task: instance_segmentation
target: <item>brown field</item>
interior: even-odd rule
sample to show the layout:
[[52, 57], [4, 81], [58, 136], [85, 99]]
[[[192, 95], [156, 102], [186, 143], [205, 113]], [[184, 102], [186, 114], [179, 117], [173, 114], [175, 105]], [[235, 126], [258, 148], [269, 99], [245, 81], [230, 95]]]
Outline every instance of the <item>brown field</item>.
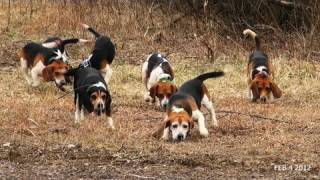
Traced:
[[[149, 11], [138, 6], [131, 7], [115, 5], [106, 9], [105, 17], [82, 7], [61, 7], [57, 9], [47, 6], [41, 8], [36, 5], [31, 19], [28, 13], [30, 7], [13, 4], [9, 29], [4, 30], [7, 24], [6, 7], [0, 6], [0, 27], [4, 27], [0, 36], [0, 92], [1, 96], [0, 107], [0, 178], [47, 179], [79, 178], [110, 179], [217, 179], [236, 178], [247, 179], [320, 178], [320, 163], [319, 159], [320, 141], [320, 66], [319, 61], [302, 59], [297, 56], [291, 56], [290, 51], [278, 48], [279, 44], [273, 46], [267, 38], [263, 38], [262, 44], [269, 53], [276, 68], [276, 81], [285, 94], [282, 98], [268, 104], [251, 103], [247, 98], [245, 70], [248, 55], [253, 44], [251, 40], [235, 39], [231, 40], [213, 32], [207, 37], [214, 47], [215, 54], [212, 59], [207, 59], [207, 49], [201, 43], [201, 37], [196, 35], [200, 31], [194, 31], [193, 23], [182, 22], [174, 27], [162, 30], [160, 24], [169, 24], [162, 15], [155, 15], [150, 23], [150, 17], [143, 24], [143, 19]], [[115, 122], [116, 130], [111, 130], [103, 120], [89, 118], [78, 126], [74, 124], [73, 94], [57, 99], [64, 94], [49, 83], [43, 83], [37, 88], [30, 87], [19, 70], [19, 62], [16, 56], [17, 50], [30, 40], [39, 42], [51, 35], [58, 35], [62, 37], [72, 37], [93, 38], [80, 28], [78, 22], [85, 22], [95, 27], [98, 31], [108, 34], [117, 44], [117, 55], [112, 65], [113, 75], [109, 86], [113, 100], [113, 118]], [[181, 143], [165, 142], [152, 137], [152, 133], [158, 128], [165, 114], [155, 107], [147, 105], [143, 100], [144, 87], [141, 81], [141, 65], [149, 53], [158, 50], [164, 53], [173, 53], [168, 56], [175, 69], [177, 85], [201, 73], [214, 70], [225, 70], [226, 76], [216, 79], [210, 79], [205, 82], [215, 103], [219, 127], [215, 128], [208, 124], [210, 134], [208, 138], [200, 137], [196, 127], [187, 141]], [[90, 51], [92, 44], [67, 47], [71, 58], [71, 62], [75, 67]], [[126, 11], [119, 15], [111, 14], [118, 8]], [[91, 15], [84, 16], [74, 9]], [[210, 115], [204, 109], [207, 119]], [[140, 15], [134, 12], [143, 11]], [[74, 17], [72, 20], [64, 17]], [[73, 91], [70, 85], [68, 91]]]

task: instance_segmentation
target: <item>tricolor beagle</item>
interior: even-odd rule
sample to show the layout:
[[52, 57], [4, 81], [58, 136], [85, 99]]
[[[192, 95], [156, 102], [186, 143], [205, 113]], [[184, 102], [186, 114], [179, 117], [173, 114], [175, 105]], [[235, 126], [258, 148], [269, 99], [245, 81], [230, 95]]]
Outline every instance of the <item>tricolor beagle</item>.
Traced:
[[273, 67], [267, 55], [260, 50], [260, 40], [257, 34], [249, 29], [243, 31], [244, 36], [251, 36], [255, 40], [256, 48], [251, 54], [249, 58], [248, 66], [247, 71], [249, 91], [249, 97], [253, 101], [259, 100], [265, 102], [274, 98], [281, 98], [282, 93], [277, 84], [273, 81], [274, 71]]
[[142, 67], [142, 75], [143, 83], [145, 84], [146, 90], [147, 91], [144, 96], [145, 101], [154, 103], [156, 102], [158, 106], [159, 106], [165, 109], [168, 103], [169, 98], [177, 91], [177, 87], [174, 82], [174, 75], [173, 70], [169, 62], [162, 55], [158, 53], [155, 53], [150, 55], [144, 63]]
[[[68, 69], [68, 63], [67, 58], [65, 55], [65, 45], [72, 43], [87, 42], [87, 40], [81, 39], [71, 39], [61, 40], [59, 37], [59, 40], [55, 39], [55, 40], [50, 39], [45, 42], [41, 44], [35, 43], [33, 42], [29, 43], [23, 47], [19, 54], [21, 66], [21, 68], [29, 84], [35, 87], [39, 85], [40, 81], [39, 76], [42, 76], [45, 81], [54, 81], [58, 88], [63, 89], [63, 85], [67, 82], [64, 76]], [[30, 69], [31, 75], [27, 74]]]
[[95, 36], [96, 40], [94, 47], [91, 54], [90, 54], [88, 58], [84, 60], [80, 66], [81, 67], [85, 68], [86, 67], [91, 67], [96, 69], [100, 71], [104, 77], [106, 82], [108, 83], [110, 79], [112, 74], [112, 70], [110, 66], [115, 56], [115, 47], [113, 43], [109, 37], [101, 35], [92, 28], [89, 26], [85, 24], [81, 24], [84, 28], [90, 32]]
[[170, 139], [170, 132], [172, 140], [179, 140], [177, 141], [185, 140], [190, 131], [193, 126], [193, 120], [197, 121], [199, 129], [200, 135], [207, 137], [209, 134], [205, 124], [205, 118], [201, 111], [200, 112], [201, 105], [204, 105], [210, 112], [212, 120], [214, 126], [218, 126], [218, 124], [215, 113], [214, 109], [213, 104], [210, 100], [209, 92], [203, 82], [205, 80], [209, 78], [214, 78], [219, 77], [225, 74], [222, 72], [209, 72], [211, 73], [206, 73], [184, 83], [174, 95], [170, 98], [167, 110], [162, 138], [166, 140]]
[[67, 73], [68, 76], [74, 76], [74, 90], [75, 96], [74, 94], [75, 112], [75, 123], [79, 123], [80, 121], [84, 119], [84, 115], [89, 113], [94, 116], [99, 116], [104, 114], [106, 117], [110, 127], [114, 129], [113, 121], [111, 117], [111, 104], [112, 100], [109, 92], [108, 87], [103, 77], [99, 71], [90, 67], [85, 68], [80, 68], [70, 69]]

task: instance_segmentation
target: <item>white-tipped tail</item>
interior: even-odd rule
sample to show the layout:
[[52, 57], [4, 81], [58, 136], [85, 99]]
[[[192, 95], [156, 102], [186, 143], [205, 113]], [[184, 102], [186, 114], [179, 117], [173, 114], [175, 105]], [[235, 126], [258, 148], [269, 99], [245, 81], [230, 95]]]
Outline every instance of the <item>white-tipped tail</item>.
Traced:
[[58, 43], [54, 41], [54, 42], [41, 43], [43, 44], [41, 45], [47, 48], [54, 48], [58, 46]]
[[79, 43], [85, 43], [92, 42], [92, 40], [80, 39], [79, 38]]
[[254, 39], [257, 35], [255, 32], [250, 29], [245, 29], [243, 32], [244, 35], [247, 36], [249, 35], [250, 36]]
[[86, 29], [89, 29], [91, 27], [89, 25], [82, 23], [80, 23], [81, 26]]

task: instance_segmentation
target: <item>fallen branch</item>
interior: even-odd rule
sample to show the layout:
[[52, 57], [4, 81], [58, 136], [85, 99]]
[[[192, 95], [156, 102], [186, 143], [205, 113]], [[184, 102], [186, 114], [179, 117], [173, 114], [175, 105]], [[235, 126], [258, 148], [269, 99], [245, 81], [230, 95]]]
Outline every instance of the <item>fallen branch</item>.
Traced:
[[278, 119], [265, 117], [260, 115], [252, 114], [248, 114], [239, 112], [233, 111], [219, 110], [221, 111], [217, 111], [217, 113], [221, 113], [234, 114], [245, 116], [249, 116], [249, 117], [262, 119], [269, 120], [277, 122], [289, 123], [290, 122]]

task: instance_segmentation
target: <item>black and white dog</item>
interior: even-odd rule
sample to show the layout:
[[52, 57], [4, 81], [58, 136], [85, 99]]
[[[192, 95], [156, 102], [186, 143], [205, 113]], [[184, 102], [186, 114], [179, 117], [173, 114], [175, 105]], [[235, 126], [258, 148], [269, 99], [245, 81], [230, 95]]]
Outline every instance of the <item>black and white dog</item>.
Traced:
[[68, 71], [67, 75], [74, 76], [74, 101], [76, 110], [75, 111], [75, 123], [79, 123], [80, 121], [84, 119], [84, 115], [89, 113], [94, 116], [100, 116], [105, 115], [109, 124], [112, 129], [114, 129], [113, 121], [111, 117], [111, 104], [112, 100], [109, 92], [108, 87], [104, 79], [98, 70], [90, 67], [85, 68], [78, 68], [72, 69]]
[[80, 66], [81, 67], [85, 68], [86, 67], [91, 67], [96, 69], [99, 70], [104, 77], [106, 82], [108, 83], [110, 79], [112, 74], [112, 70], [110, 66], [115, 56], [115, 46], [109, 37], [101, 35], [92, 28], [89, 26], [85, 24], [81, 24], [84, 28], [90, 32], [95, 36], [96, 40], [94, 47], [91, 53], [88, 58], [84, 60]]

